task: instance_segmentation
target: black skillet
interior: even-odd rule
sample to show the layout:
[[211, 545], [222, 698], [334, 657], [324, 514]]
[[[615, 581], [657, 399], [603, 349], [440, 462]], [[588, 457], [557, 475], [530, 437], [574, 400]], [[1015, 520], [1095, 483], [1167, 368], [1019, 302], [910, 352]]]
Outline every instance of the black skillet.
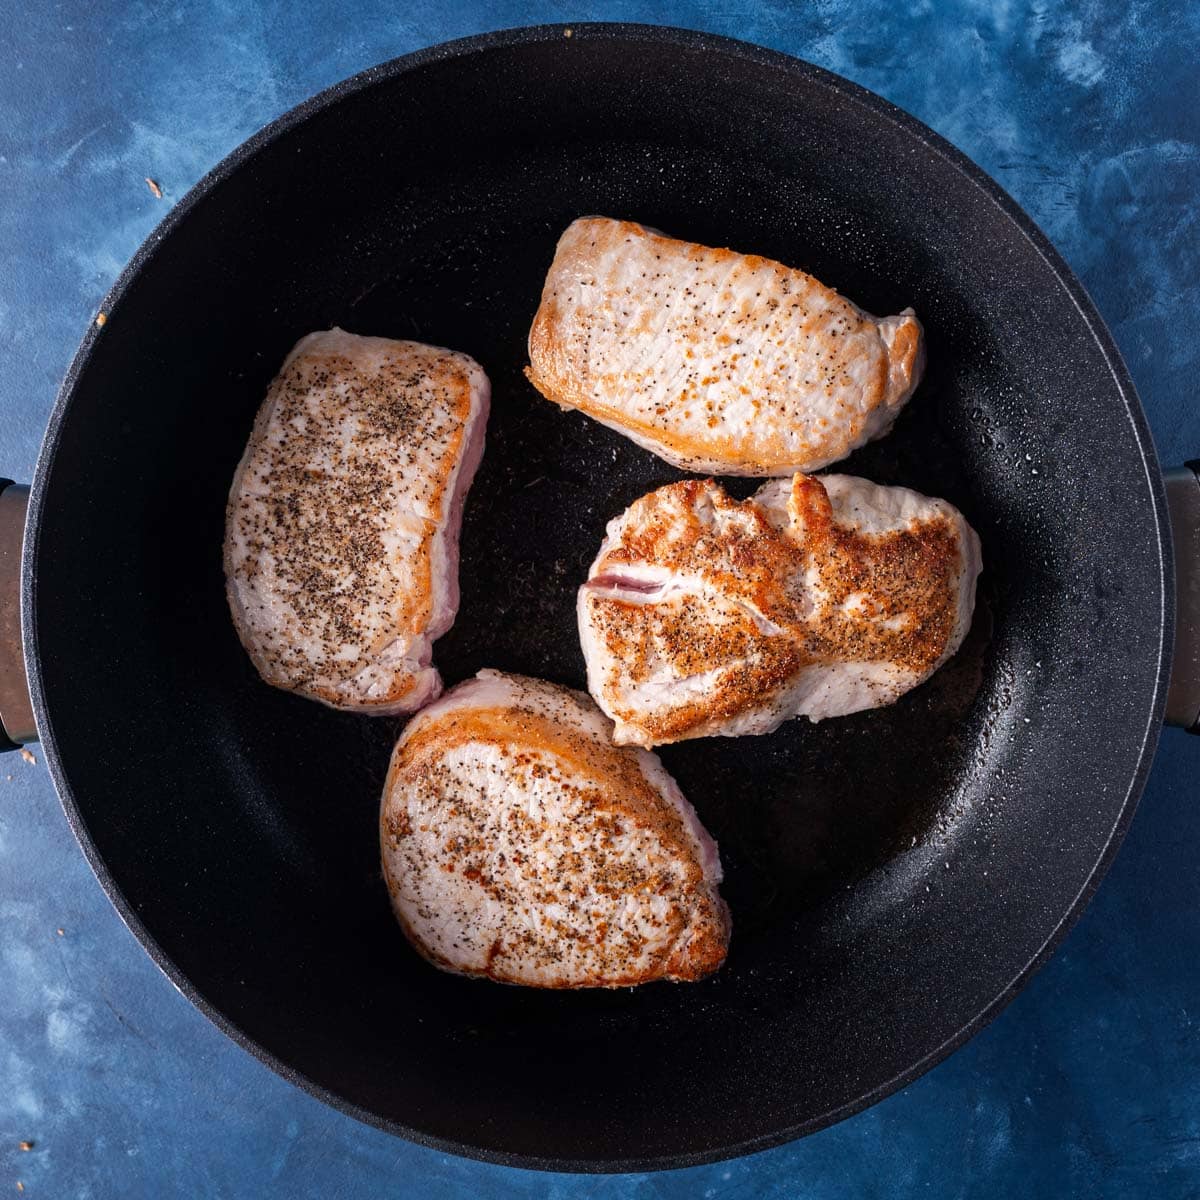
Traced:
[[[226, 1032], [286, 1077], [347, 1112], [402, 1136], [464, 1154], [533, 1167], [608, 1171], [685, 1165], [768, 1147], [850, 1115], [925, 1071], [997, 1013], [1064, 936], [1111, 861], [1142, 788], [1164, 713], [1174, 626], [1166, 489], [1128, 373], [1081, 286], [1025, 215], [960, 154], [910, 117], [838, 77], [773, 52], [709, 36], [648, 27], [605, 25], [511, 31], [434, 48], [365, 72], [284, 116], [221, 164], [175, 209], [121, 277], [74, 361], [50, 423], [29, 505], [21, 578], [25, 658], [37, 729], [73, 829], [122, 916], [170, 978]], [[237, 642], [222, 595], [221, 544], [226, 489], [267, 382], [299, 335], [328, 325], [461, 347], [486, 366], [496, 390], [486, 456], [468, 505], [462, 543], [462, 608], [435, 656], [450, 683], [488, 665], [583, 685], [572, 601], [609, 517], [677, 472], [597, 424], [547, 405], [522, 379], [526, 333], [558, 232], [586, 212], [628, 216], [689, 239], [765, 254], [805, 268], [878, 314], [913, 304], [928, 328], [929, 374], [892, 435], [855, 455], [844, 469], [950, 498], [981, 532], [986, 567], [975, 626], [957, 659], [893, 708], [820, 724], [791, 723], [769, 737], [689, 742], [661, 754], [721, 844], [735, 926], [728, 965], [704, 984], [550, 995], [443, 976], [415, 957], [392, 920], [377, 867], [376, 800], [398, 722], [337, 714], [263, 686]], [[1195, 658], [1172, 696], [1173, 717], [1192, 724], [1200, 705]], [[10, 664], [3, 710], [10, 734], [31, 737]], [[1180, 502], [1200, 499], [1194, 475], [1177, 475]], [[20, 514], [21, 490], [8, 489], [0, 513]]]

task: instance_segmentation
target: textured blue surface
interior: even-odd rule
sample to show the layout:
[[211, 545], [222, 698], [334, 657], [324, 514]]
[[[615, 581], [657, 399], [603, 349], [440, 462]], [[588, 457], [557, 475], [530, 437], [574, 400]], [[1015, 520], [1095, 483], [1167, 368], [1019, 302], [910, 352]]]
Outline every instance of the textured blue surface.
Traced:
[[[650, 1176], [599, 1178], [535, 1175], [453, 1159], [361, 1127], [285, 1084], [216, 1031], [171, 988], [118, 920], [73, 842], [44, 769], [13, 756], [0, 763], [0, 1188], [33, 1197], [804, 1197], [1200, 1197], [1200, 1046], [1191, 1015], [1200, 1007], [1200, 740], [1168, 733], [1127, 843], [1097, 899], [1051, 964], [988, 1030], [922, 1080], [861, 1116], [795, 1145], [717, 1166]], [[0, 0], [0, 471], [27, 480], [58, 382], [101, 297], [140, 241], [205, 170], [261, 125], [322, 87], [376, 62], [449, 37], [544, 20], [627, 19], [691, 26], [759, 41], [841, 72], [912, 112], [966, 151], [1028, 208], [1081, 275], [1127, 356], [1165, 462], [1200, 454], [1200, 205], [1200, 6], [1166, 1], [825, 0], [794, 7], [779, 0], [674, 1], [570, 6], [544, 2], [372, 4], [366, 2], [52, 5]], [[144, 177], [161, 182], [164, 199], [153, 198]]]

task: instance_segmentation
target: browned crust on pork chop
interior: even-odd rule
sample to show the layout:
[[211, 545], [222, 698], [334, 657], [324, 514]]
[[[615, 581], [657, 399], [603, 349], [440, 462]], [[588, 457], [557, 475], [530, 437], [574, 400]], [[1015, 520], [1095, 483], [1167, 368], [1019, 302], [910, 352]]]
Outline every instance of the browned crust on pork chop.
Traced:
[[[836, 523], [820, 477], [796, 475], [789, 504], [793, 525], [778, 529], [752, 500], [737, 501], [711, 480], [686, 480], [658, 489], [631, 505], [621, 541], [601, 555], [583, 592], [587, 618], [610, 656], [610, 668], [600, 684], [606, 711], [646, 735], [642, 744], [663, 744], [713, 730], [747, 710], [763, 707], [808, 665], [828, 663], [884, 661], [919, 676], [933, 670], [945, 653], [958, 619], [958, 577], [964, 562], [959, 530], [946, 515], [935, 514], [904, 529], [870, 535]], [[665, 659], [678, 679], [725, 668], [701, 697], [653, 711], [623, 706], [617, 698], [624, 679], [644, 684]], [[620, 593], [622, 567], [647, 563], [684, 577], [704, 577], [705, 589], [680, 596], [672, 603], [644, 603], [612, 595], [608, 584]], [[828, 599], [816, 616], [799, 580], [812, 570]], [[838, 608], [856, 594], [870, 595], [870, 611], [848, 615]], [[713, 522], [699, 519], [698, 509], [709, 504], [728, 519], [716, 535]], [[887, 619], [915, 616], [917, 621], [890, 628]]]
[[[808, 274], [763, 257], [681, 241], [629, 222], [596, 217], [576, 220], [560, 241], [530, 333], [528, 378], [547, 399], [612, 425], [685, 469], [776, 476], [831, 463], [885, 430], [917, 384], [923, 357], [921, 325], [911, 313], [878, 321]], [[633, 260], [637, 267], [618, 280], [616, 266]]]
[[[385, 785], [380, 824], [385, 878], [400, 925], [422, 955], [443, 968], [500, 982], [559, 988], [631, 986], [659, 979], [694, 981], [713, 973], [726, 958], [730, 915], [701, 859], [695, 833], [646, 773], [646, 753], [618, 747], [571, 723], [518, 701], [512, 704], [453, 707], [454, 692], [438, 703], [445, 711], [421, 717], [397, 745]], [[488, 927], [485, 956], [435, 947], [429, 929], [458, 917], [430, 897], [430, 873], [452, 878], [466, 921], [470, 905], [485, 904]], [[587, 697], [537, 681], [506, 677], [520, 689], [595, 712]], [[656, 910], [650, 938], [616, 919], [624, 905]], [[552, 813], [530, 800], [532, 783], [553, 789], [557, 808]], [[473, 755], [491, 763], [474, 783], [461, 761]], [[621, 852], [630, 838], [638, 839], [639, 853]], [[601, 730], [612, 727], [595, 711]]]
[[[395, 712], [430, 695], [427, 646], [424, 664], [402, 661], [377, 669], [380, 655], [397, 642], [422, 637], [435, 623], [434, 603], [445, 605], [456, 584], [438, 589], [433, 578], [435, 545], [458, 516], [449, 512], [472, 409], [482, 372], [466, 355], [416, 343], [368, 339], [333, 331], [315, 336], [317, 346], [364, 345], [368, 364], [344, 354], [300, 347], [270, 385], [233, 486], [228, 507], [225, 563], [230, 603], [243, 644], [265, 682], [338, 707]], [[399, 525], [406, 530], [400, 547], [389, 537]], [[350, 419], [355, 431], [347, 443], [341, 438]], [[354, 681], [370, 671], [370, 690]], [[269, 558], [270, 580], [259, 574]]]

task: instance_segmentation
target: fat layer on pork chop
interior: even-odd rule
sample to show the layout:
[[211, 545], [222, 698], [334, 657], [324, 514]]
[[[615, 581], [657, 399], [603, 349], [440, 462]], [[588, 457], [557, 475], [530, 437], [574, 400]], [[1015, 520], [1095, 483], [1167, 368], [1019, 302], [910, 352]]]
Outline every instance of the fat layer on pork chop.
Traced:
[[452, 625], [458, 605], [458, 539], [464, 501], [482, 453], [490, 390], [486, 374], [468, 355], [413, 342], [357, 336], [335, 328], [301, 338], [270, 386], [233, 481], [227, 511], [224, 559], [229, 606], [243, 645], [265, 682], [342, 709], [384, 714], [412, 711], [439, 693], [442, 681], [431, 663], [432, 642]]
[[674, 483], [642, 497], [613, 522], [578, 597], [578, 622], [592, 696], [615, 723], [615, 742], [648, 747], [701, 736], [767, 733], [795, 715], [819, 720], [891, 703], [928, 677], [957, 650], [969, 627], [981, 563], [978, 538], [961, 514], [945, 501], [847, 476], [798, 476], [768, 482], [747, 501], [737, 501], [711, 480]]
[[695, 981], [719, 968], [729, 941], [729, 913], [717, 890], [722, 875], [716, 845], [656, 755], [611, 743], [612, 725], [585, 694], [529, 678], [484, 670], [422, 711], [409, 723], [395, 748], [382, 798], [380, 824], [383, 869], [394, 912], [414, 948], [441, 969], [508, 983], [551, 988], [618, 987], [658, 980]]
[[886, 432], [918, 383], [923, 365], [923, 331], [911, 309], [879, 320], [803, 272], [762, 257], [680, 241], [628, 221], [589, 217], [574, 221], [561, 236], [529, 337], [529, 379], [544, 396], [565, 408], [581, 410], [683, 470], [730, 475], [779, 476], [821, 468]]

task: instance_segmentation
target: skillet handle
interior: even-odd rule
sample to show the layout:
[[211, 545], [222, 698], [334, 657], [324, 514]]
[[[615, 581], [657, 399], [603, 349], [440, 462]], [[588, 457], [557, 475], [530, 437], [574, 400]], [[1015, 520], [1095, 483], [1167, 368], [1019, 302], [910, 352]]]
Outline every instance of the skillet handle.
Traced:
[[1176, 574], [1176, 635], [1172, 674], [1166, 705], [1166, 722], [1200, 734], [1200, 461], [1193, 461], [1182, 467], [1169, 470], [1164, 474], [1173, 539]]
[[21, 561], [29, 487], [0, 478], [0, 751], [18, 749], [22, 744], [35, 741], [38, 737], [28, 687], [23, 650], [21, 622]]
[[[1171, 682], [1168, 690], [1165, 721], [1200, 735], [1200, 459], [1164, 472], [1174, 549], [1176, 574], [1176, 633]], [[24, 660], [21, 621], [21, 561], [29, 487], [0, 478], [0, 753], [38, 740]]]

